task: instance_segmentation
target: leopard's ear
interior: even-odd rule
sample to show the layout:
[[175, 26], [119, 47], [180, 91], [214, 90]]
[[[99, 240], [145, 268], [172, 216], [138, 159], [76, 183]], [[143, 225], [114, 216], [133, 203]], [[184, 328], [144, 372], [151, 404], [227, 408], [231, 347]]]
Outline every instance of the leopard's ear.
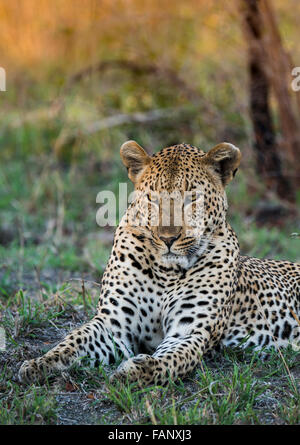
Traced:
[[217, 174], [219, 174], [223, 185], [227, 185], [233, 178], [239, 166], [241, 158], [241, 152], [237, 147], [230, 143], [223, 142], [219, 144], [214, 147], [205, 155], [204, 159], [206, 163], [212, 167]]
[[120, 153], [121, 158], [123, 163], [127, 169], [129, 178], [133, 183], [136, 183], [144, 170], [149, 163], [151, 158], [145, 151], [137, 142], [133, 141], [127, 141], [121, 146]]

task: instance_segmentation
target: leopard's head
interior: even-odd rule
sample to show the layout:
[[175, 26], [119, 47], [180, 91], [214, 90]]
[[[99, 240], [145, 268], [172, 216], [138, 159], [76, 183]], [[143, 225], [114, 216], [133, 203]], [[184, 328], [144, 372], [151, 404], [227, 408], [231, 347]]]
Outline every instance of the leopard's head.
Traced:
[[235, 175], [240, 162], [241, 154], [239, 149], [230, 143], [220, 143], [206, 153], [193, 146], [182, 144], [166, 148], [152, 156], [148, 155], [145, 150], [134, 141], [128, 141], [122, 145], [120, 153], [122, 160], [128, 171], [128, 175], [135, 187], [135, 198], [127, 211], [127, 222], [135, 231], [139, 231], [150, 240], [156, 255], [161, 255], [165, 262], [179, 264], [186, 268], [190, 267], [204, 252], [213, 240], [214, 234], [224, 226], [226, 216], [227, 204], [225, 187]]

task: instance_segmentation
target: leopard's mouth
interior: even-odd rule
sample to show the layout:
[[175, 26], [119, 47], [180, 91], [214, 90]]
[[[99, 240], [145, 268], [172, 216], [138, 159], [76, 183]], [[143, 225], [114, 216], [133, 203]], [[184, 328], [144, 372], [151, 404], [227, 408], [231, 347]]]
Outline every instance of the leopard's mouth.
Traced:
[[186, 252], [181, 254], [170, 252], [166, 253], [162, 255], [163, 261], [168, 264], [174, 264], [179, 265], [184, 268], [187, 269], [193, 266], [199, 258], [203, 256], [211, 243], [207, 238], [202, 238], [198, 245], [194, 245], [188, 248]]

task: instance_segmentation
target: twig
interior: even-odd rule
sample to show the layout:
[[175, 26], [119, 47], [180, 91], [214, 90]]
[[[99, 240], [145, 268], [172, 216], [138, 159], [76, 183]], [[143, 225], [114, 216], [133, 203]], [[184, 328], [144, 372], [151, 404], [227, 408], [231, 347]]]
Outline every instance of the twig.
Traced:
[[[173, 409], [182, 405], [185, 403], [193, 400], [199, 395], [208, 389], [209, 389], [209, 386], [208, 386], [198, 391], [190, 396], [187, 397], [178, 401], [175, 403], [170, 404], [165, 407], [164, 406], [164, 411], [165, 411], [172, 408]], [[144, 417], [140, 417], [137, 421], [138, 422], [143, 421], [141, 420], [145, 419], [145, 415]], [[145, 403], [147, 403], [148, 399], [147, 397]], [[147, 405], [146, 406], [147, 408]]]
[[298, 317], [295, 313], [290, 307], [289, 309], [292, 315], [300, 327], [300, 321]]
[[36, 275], [39, 288], [40, 296], [40, 300], [43, 301], [43, 289], [40, 278], [40, 268], [38, 267], [34, 267], [34, 268]]
[[71, 310], [79, 315], [80, 315], [78, 311], [73, 307], [75, 306], [73, 306], [65, 300], [59, 295], [56, 292], [56, 297], [59, 299], [65, 304], [71, 308]]
[[50, 319], [48, 320], [50, 324], [52, 324], [59, 332], [59, 329], [57, 325], [53, 322], [54, 321]]
[[151, 420], [152, 424], [157, 425], [157, 421], [154, 414], [152, 407], [149, 401], [148, 397], [146, 397], [146, 399], [145, 403], [147, 411]]
[[84, 279], [82, 279], [82, 295], [83, 299], [84, 311], [85, 315], [87, 313], [87, 309], [86, 300], [85, 290]]
[[[85, 282], [88, 283], [92, 283], [92, 284], [97, 286], [100, 287], [101, 287], [101, 284], [90, 280], [86, 280], [85, 278]], [[71, 278], [67, 280], [66, 281], [66, 282], [75, 281], [82, 281], [82, 278]]]

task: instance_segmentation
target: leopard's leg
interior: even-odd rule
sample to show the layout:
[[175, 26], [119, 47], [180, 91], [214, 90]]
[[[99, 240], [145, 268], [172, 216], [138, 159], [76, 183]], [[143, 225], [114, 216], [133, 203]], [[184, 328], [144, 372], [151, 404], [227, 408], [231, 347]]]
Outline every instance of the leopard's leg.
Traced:
[[40, 380], [56, 371], [61, 371], [66, 369], [72, 365], [75, 361], [83, 357], [90, 358], [95, 365], [102, 363], [105, 364], [112, 364], [118, 356], [123, 356], [127, 358], [133, 354], [127, 342], [115, 337], [114, 333], [110, 326], [106, 326], [101, 318], [97, 316], [93, 319], [79, 328], [75, 329], [65, 337], [65, 339], [56, 346], [41, 357], [24, 362], [19, 371], [19, 380], [27, 383]]
[[123, 362], [118, 368], [116, 372], [112, 375], [111, 380], [117, 379], [130, 382], [137, 381], [147, 385], [157, 384], [158, 385], [163, 384], [170, 378], [173, 380], [184, 376], [195, 368], [204, 352], [208, 340], [204, 339], [202, 335], [198, 334], [192, 334], [181, 337], [174, 337], [170, 336], [165, 338], [153, 355], [140, 354]]

